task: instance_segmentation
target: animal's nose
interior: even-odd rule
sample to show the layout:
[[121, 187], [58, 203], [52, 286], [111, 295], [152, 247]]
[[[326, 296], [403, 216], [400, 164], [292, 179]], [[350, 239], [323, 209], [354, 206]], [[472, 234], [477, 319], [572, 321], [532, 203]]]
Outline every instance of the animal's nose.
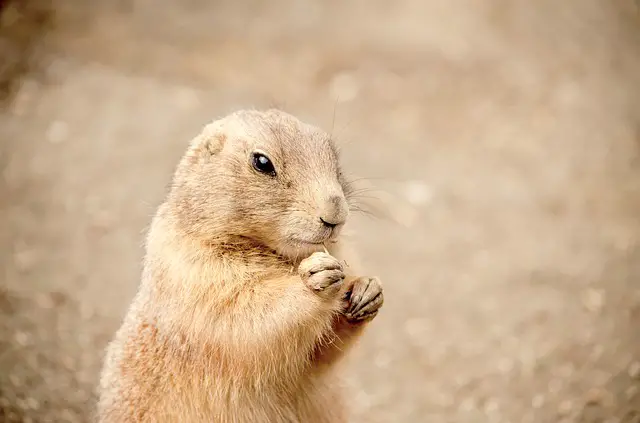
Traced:
[[345, 199], [341, 196], [331, 196], [328, 200], [323, 211], [320, 216], [320, 220], [325, 227], [334, 228], [345, 223], [348, 215], [348, 207]]
[[333, 228], [339, 225], [341, 223], [332, 223], [328, 221], [324, 220], [326, 219], [322, 217], [320, 217], [321, 222], [327, 227], [329, 228]]

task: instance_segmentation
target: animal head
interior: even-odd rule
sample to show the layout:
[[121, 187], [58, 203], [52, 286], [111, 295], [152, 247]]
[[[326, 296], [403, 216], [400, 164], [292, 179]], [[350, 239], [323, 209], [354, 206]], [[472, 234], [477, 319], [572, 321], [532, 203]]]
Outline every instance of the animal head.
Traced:
[[330, 136], [316, 127], [306, 124], [289, 114], [278, 110], [246, 111], [231, 114], [206, 126], [202, 133], [192, 141], [176, 172], [170, 197], [183, 228], [200, 239], [223, 240], [231, 238], [248, 238], [288, 257], [301, 257], [314, 251], [323, 250], [323, 244], [335, 243], [349, 215], [349, 185], [345, 180], [340, 169], [338, 152]]

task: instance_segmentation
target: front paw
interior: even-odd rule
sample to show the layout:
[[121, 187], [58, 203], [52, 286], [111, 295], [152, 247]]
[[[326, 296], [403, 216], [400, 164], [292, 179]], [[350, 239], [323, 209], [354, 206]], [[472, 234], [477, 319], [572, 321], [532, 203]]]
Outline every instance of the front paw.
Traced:
[[382, 286], [380, 280], [375, 277], [360, 277], [354, 281], [351, 289], [346, 293], [345, 300], [346, 304], [343, 313], [348, 321], [355, 323], [369, 320], [375, 317], [382, 306], [384, 301]]
[[298, 272], [303, 282], [314, 291], [319, 292], [327, 291], [336, 292], [341, 286], [345, 276], [342, 265], [335, 257], [323, 252], [316, 252], [302, 261], [298, 268]]

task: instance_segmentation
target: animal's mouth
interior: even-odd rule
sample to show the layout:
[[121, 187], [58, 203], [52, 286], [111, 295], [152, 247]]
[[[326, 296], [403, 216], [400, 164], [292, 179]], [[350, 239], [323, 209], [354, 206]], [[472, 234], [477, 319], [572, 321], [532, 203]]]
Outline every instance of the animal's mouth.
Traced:
[[326, 249], [328, 245], [335, 244], [338, 240], [335, 238], [328, 238], [323, 241], [319, 242], [320, 241], [314, 241], [295, 239], [290, 239], [290, 243], [298, 247], [303, 247], [321, 250]]
[[330, 244], [334, 244], [337, 242], [341, 232], [335, 229], [313, 235], [308, 238], [304, 237], [300, 237], [294, 236], [289, 238], [288, 241], [289, 243], [297, 246], [306, 247], [321, 248], [326, 246]]
[[312, 246], [323, 246], [326, 241], [321, 242], [304, 240], [298, 239], [290, 239], [291, 242], [297, 244], [307, 245]]

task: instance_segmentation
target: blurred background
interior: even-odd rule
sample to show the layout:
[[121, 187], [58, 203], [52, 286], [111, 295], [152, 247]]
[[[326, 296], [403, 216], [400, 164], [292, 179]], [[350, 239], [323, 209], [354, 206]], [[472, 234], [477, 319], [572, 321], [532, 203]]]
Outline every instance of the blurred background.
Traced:
[[239, 108], [277, 106], [332, 131], [343, 148], [345, 167], [395, 198], [389, 205], [394, 219], [356, 218], [358, 241], [368, 272], [383, 277], [386, 305], [346, 364], [345, 375], [354, 422], [640, 422], [640, 10], [633, 0], [508, 0], [363, 0], [179, 1], [123, 0], [99, 2], [0, 0], [0, 277], [0, 422], [88, 422], [104, 348], [118, 326], [138, 284], [144, 232], [187, 143], [208, 121]]

